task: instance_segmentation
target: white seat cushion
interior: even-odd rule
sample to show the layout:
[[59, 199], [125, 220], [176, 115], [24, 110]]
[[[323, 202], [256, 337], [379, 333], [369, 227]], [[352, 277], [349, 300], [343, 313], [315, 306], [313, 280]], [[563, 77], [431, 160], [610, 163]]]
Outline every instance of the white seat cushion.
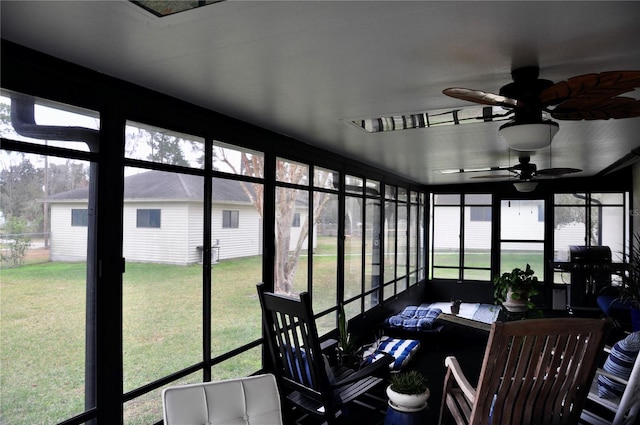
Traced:
[[237, 379], [214, 382], [193, 384], [166, 388], [162, 393], [165, 425], [216, 425], [220, 424], [231, 425], [271, 425], [282, 424], [279, 394], [274, 375], [267, 374]]

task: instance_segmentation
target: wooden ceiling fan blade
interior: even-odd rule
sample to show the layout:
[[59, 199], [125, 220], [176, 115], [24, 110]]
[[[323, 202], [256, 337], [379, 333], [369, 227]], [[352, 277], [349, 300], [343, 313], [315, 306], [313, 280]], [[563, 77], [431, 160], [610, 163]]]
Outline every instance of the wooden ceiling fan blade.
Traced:
[[440, 170], [441, 173], [446, 174], [452, 174], [471, 173], [482, 172], [505, 171], [511, 171], [513, 167], [481, 167], [477, 168], [472, 168], [452, 169]]
[[610, 98], [631, 91], [640, 86], [640, 71], [609, 71], [596, 74], [587, 74], [570, 78], [566, 81], [559, 82], [541, 92], [539, 99], [542, 105], [556, 105], [563, 102], [568, 99], [584, 95], [591, 95], [595, 97], [606, 98]]
[[597, 99], [582, 96], [564, 101], [550, 112], [552, 117], [559, 120], [601, 120], [640, 117], [640, 101], [633, 98], [625, 97], [617, 97], [610, 99]]
[[581, 172], [581, 169], [561, 167], [556, 167], [558, 168], [554, 168], [542, 169], [535, 172], [536, 176], [550, 176], [550, 177]]
[[448, 88], [442, 91], [443, 93], [451, 97], [476, 103], [495, 106], [500, 106], [508, 108], [519, 107], [524, 106], [518, 100], [492, 93], [482, 91], [463, 88]]
[[473, 179], [499, 179], [510, 178], [514, 176], [510, 174], [496, 174], [492, 175], [483, 175], [470, 177]]

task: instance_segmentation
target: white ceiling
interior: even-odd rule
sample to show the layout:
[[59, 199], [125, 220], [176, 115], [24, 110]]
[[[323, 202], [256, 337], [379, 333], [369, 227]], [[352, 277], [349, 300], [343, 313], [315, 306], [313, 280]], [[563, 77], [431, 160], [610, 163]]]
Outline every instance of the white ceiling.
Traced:
[[[350, 119], [459, 107], [471, 104], [442, 95], [442, 89], [455, 86], [494, 92], [511, 80], [510, 70], [519, 66], [540, 65], [541, 77], [557, 82], [576, 75], [613, 70], [640, 70], [640, 2], [582, 1], [563, 2], [407, 1], [226, 1], [160, 19], [127, 1], [0, 1], [1, 37], [49, 54], [255, 124], [427, 184], [479, 182], [472, 174], [440, 174], [441, 169], [515, 165], [517, 154], [510, 152], [496, 131], [501, 123], [484, 123], [370, 134], [344, 122]], [[593, 176], [640, 145], [640, 118], [604, 121], [560, 122], [560, 130], [553, 142], [549, 164], [549, 148], [532, 156], [538, 168], [569, 167], [585, 170], [571, 176]], [[640, 99], [637, 89], [632, 96]]]

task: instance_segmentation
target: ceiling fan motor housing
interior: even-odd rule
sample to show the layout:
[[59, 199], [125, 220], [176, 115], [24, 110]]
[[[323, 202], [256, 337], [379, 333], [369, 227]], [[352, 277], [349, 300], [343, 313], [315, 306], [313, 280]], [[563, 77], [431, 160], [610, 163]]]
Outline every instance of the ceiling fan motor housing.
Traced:
[[540, 69], [536, 66], [530, 66], [512, 70], [513, 82], [506, 85], [500, 89], [499, 94], [506, 97], [518, 100], [519, 104], [514, 110], [514, 122], [518, 124], [533, 123], [538, 123], [542, 122], [542, 114], [543, 106], [539, 99], [541, 93], [546, 89], [554, 85], [552, 81], [538, 78]]

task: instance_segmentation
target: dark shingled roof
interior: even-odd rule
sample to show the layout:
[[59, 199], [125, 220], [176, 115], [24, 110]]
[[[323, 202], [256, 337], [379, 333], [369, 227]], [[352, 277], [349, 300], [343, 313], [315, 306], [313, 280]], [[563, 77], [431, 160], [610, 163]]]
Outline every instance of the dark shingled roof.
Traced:
[[[155, 170], [127, 176], [125, 180], [125, 200], [139, 199], [203, 200], [203, 177]], [[239, 202], [250, 202], [239, 181], [215, 178], [213, 182], [213, 201]], [[45, 201], [88, 200], [88, 188], [81, 188], [48, 196]], [[252, 184], [248, 184], [249, 191], [253, 192]]]

